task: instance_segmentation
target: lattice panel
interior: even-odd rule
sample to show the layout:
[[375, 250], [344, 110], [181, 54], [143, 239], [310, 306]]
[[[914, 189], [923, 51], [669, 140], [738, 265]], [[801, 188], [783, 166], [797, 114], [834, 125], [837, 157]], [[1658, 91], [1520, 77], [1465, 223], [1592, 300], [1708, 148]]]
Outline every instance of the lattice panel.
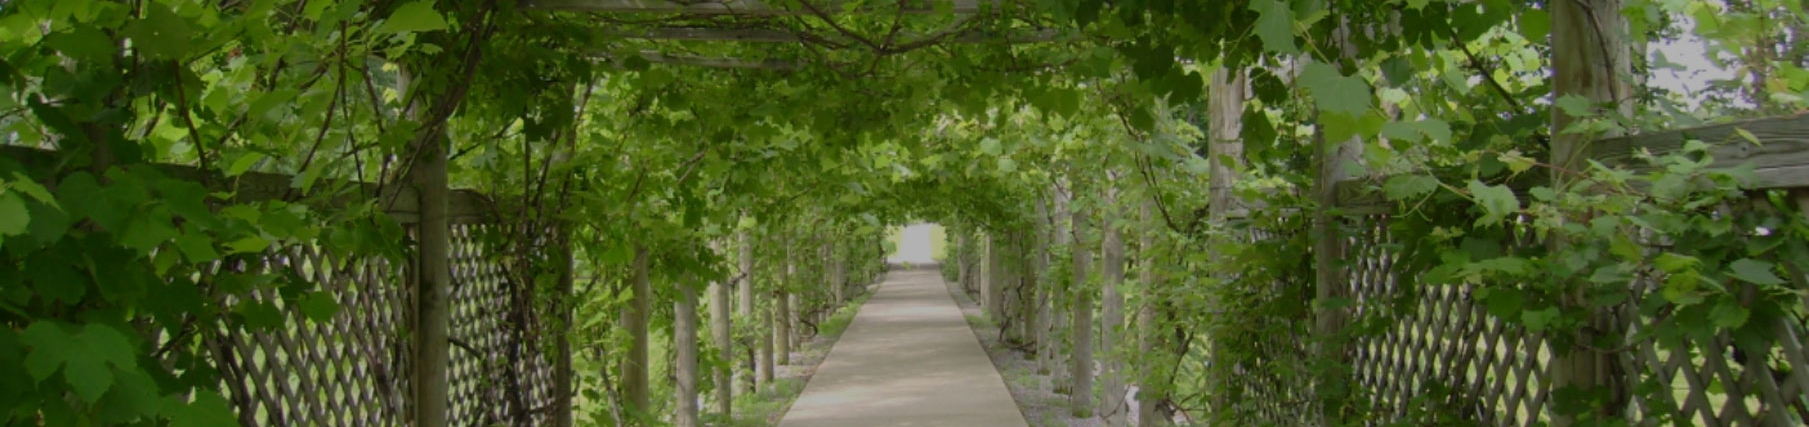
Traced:
[[[1344, 273], [1347, 280], [1346, 294], [1356, 302], [1355, 315], [1361, 316], [1377, 309], [1396, 321], [1381, 334], [1356, 337], [1348, 350], [1355, 385], [1367, 393], [1366, 400], [1352, 403], [1370, 410], [1369, 425], [1417, 421], [1414, 414], [1429, 411], [1455, 415], [1490, 426], [1532, 426], [1549, 420], [1542, 415], [1551, 392], [1542, 379], [1548, 377], [1547, 354], [1542, 339], [1519, 328], [1490, 319], [1484, 308], [1472, 299], [1473, 286], [1424, 286], [1405, 290], [1394, 273], [1398, 255], [1392, 248], [1387, 215], [1348, 218], [1345, 229], [1355, 232], [1349, 239]], [[1400, 297], [1412, 297], [1403, 309], [1394, 302]]]
[[340, 259], [314, 248], [292, 248], [268, 254], [256, 263], [240, 263], [220, 268], [240, 272], [280, 272], [292, 274], [294, 278], [318, 285], [318, 290], [334, 299], [341, 309], [327, 322], [313, 322], [297, 309], [301, 299], [283, 295], [275, 286], [255, 286], [247, 298], [222, 301], [243, 311], [256, 304], [266, 306], [270, 315], [280, 316], [284, 326], [268, 330], [250, 331], [222, 328], [206, 341], [221, 373], [225, 393], [238, 407], [241, 424], [279, 426], [297, 425], [333, 426], [401, 425], [406, 408], [401, 405], [410, 389], [407, 356], [412, 352], [403, 330], [407, 322], [400, 307], [406, 307], [409, 300], [401, 288], [402, 269], [375, 257]]
[[[1670, 348], [1649, 340], [1620, 355], [1620, 361], [1634, 376], [1632, 386], [1642, 391], [1653, 390], [1650, 398], [1634, 392], [1632, 411], [1640, 426], [1794, 426], [1809, 425], [1809, 392], [1809, 354], [1802, 344], [1804, 329], [1801, 323], [1779, 322], [1774, 344], [1765, 355], [1735, 356], [1732, 337], [1725, 333], [1715, 336], [1711, 342], [1686, 341], [1681, 348]], [[1661, 320], [1640, 316], [1630, 307], [1618, 313], [1629, 326], [1629, 333], [1635, 333]], [[1654, 289], [1654, 282], [1644, 282], [1636, 289], [1635, 302]]]
[[[268, 254], [262, 260], [219, 266], [224, 271], [245, 273], [282, 272], [334, 299], [341, 309], [326, 322], [313, 322], [302, 313], [299, 294], [284, 295], [275, 285], [254, 286], [244, 297], [230, 297], [221, 303], [240, 312], [253, 305], [267, 306], [266, 312], [281, 319], [282, 327], [256, 331], [229, 329], [223, 322], [204, 343], [221, 371], [223, 392], [234, 402], [243, 425], [282, 426], [396, 426], [408, 425], [412, 347], [408, 332], [414, 299], [404, 268], [375, 257], [340, 259], [313, 248], [293, 248]], [[549, 424], [555, 392], [550, 358], [540, 337], [538, 318], [545, 304], [534, 301], [531, 287], [514, 283], [500, 258], [492, 257], [481, 235], [493, 226], [477, 224], [455, 224], [453, 237], [450, 336], [454, 340], [449, 367], [450, 421], [458, 426], [539, 425]]]
[[[1276, 316], [1252, 321], [1262, 325], [1258, 336], [1256, 352], [1263, 357], [1241, 363], [1234, 368], [1234, 375], [1227, 379], [1239, 395], [1232, 403], [1241, 418], [1263, 425], [1301, 425], [1309, 420], [1308, 416], [1315, 413], [1310, 385], [1311, 376], [1307, 369], [1309, 351], [1306, 340], [1298, 338], [1309, 336], [1311, 324], [1303, 320]], [[1247, 243], [1285, 239], [1286, 235], [1258, 227], [1245, 228], [1241, 236]], [[1263, 297], [1271, 302], [1283, 297], [1279, 294], [1271, 293]], [[1238, 283], [1239, 277], [1231, 277], [1232, 283]], [[1259, 284], [1248, 283], [1241, 285], [1255, 286]]]
[[452, 251], [453, 285], [451, 292], [451, 338], [455, 340], [450, 359], [451, 420], [458, 425], [486, 426], [499, 425], [542, 425], [550, 421], [548, 409], [553, 401], [552, 369], [538, 336], [538, 312], [530, 286], [515, 282], [503, 264], [487, 255], [484, 234], [495, 231], [493, 226], [480, 224], [459, 224], [454, 226]]

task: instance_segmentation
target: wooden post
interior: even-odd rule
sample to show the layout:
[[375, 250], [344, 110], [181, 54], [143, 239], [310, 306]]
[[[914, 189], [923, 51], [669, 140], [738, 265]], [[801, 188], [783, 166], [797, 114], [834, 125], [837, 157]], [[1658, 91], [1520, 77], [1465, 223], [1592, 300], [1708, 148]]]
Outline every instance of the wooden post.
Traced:
[[557, 269], [557, 293], [562, 297], [553, 305], [559, 309], [558, 314], [562, 328], [554, 334], [556, 351], [554, 358], [554, 405], [551, 423], [553, 427], [573, 427], [573, 397], [576, 387], [573, 370], [573, 356], [570, 339], [573, 329], [574, 295], [574, 262], [571, 248], [569, 224], [561, 224], [558, 228], [558, 235], [554, 262]]
[[[1033, 331], [1037, 345], [1037, 374], [1048, 374], [1054, 371], [1054, 354], [1058, 347], [1054, 341], [1054, 335], [1051, 331], [1053, 316], [1053, 281], [1045, 279], [1038, 287], [1035, 303], [1036, 319], [1033, 323]], [[1039, 234], [1040, 243], [1037, 247], [1035, 265], [1032, 269], [1038, 279], [1048, 278], [1047, 268], [1050, 264], [1051, 253], [1049, 249], [1055, 242], [1053, 236], [1055, 228], [1049, 221], [1050, 210], [1047, 197], [1038, 197], [1036, 206], [1037, 216], [1036, 222]]]
[[1011, 286], [1018, 290], [1017, 297], [1012, 311], [1018, 320], [1014, 322], [1017, 342], [1021, 344], [1032, 344], [1034, 340], [1032, 327], [1036, 321], [1036, 312], [1033, 308], [1038, 291], [1035, 285], [1035, 274], [1029, 267], [1031, 247], [1030, 232], [1020, 229], [1012, 232], [1011, 267]]
[[645, 246], [637, 244], [632, 264], [631, 295], [628, 308], [622, 315], [622, 324], [632, 338], [621, 368], [625, 401], [631, 409], [631, 413], [640, 414], [649, 409], [649, 351], [648, 324], [649, 308], [653, 298], [649, 275], [650, 253]]
[[758, 383], [763, 387], [771, 387], [775, 374], [774, 334], [775, 314], [776, 304], [758, 310], [760, 318], [759, 346], [757, 353], [756, 375], [758, 376]]
[[[1233, 192], [1242, 164], [1243, 145], [1240, 137], [1242, 125], [1241, 118], [1248, 82], [1244, 70], [1231, 70], [1221, 67], [1212, 74], [1209, 90], [1208, 115], [1211, 130], [1208, 159], [1210, 172], [1208, 215], [1211, 224], [1222, 227], [1231, 211], [1237, 207]], [[1212, 275], [1220, 279], [1221, 286], [1232, 277], [1223, 270], [1223, 253], [1218, 247], [1234, 243], [1222, 233], [1218, 233], [1209, 239], [1208, 257]], [[1230, 378], [1209, 376], [1209, 380], [1216, 388], [1208, 405], [1210, 411], [1221, 411], [1229, 405], [1224, 392], [1230, 389]], [[1211, 340], [1215, 355], [1229, 353], [1218, 339]], [[1216, 301], [1207, 301], [1210, 307], [1218, 308], [1223, 305]], [[1224, 369], [1229, 367], [1216, 361], [1214, 365]]]
[[[775, 363], [782, 365], [789, 365], [793, 331], [791, 327], [792, 295], [788, 288], [795, 282], [795, 262], [789, 255], [782, 259], [784, 279], [776, 286], [774, 302], [776, 306], [774, 310], [777, 317], [774, 322]], [[786, 253], [789, 254], [789, 244]]]
[[[449, 295], [452, 283], [451, 266], [451, 224], [449, 216], [448, 159], [446, 151], [450, 141], [443, 135], [418, 138], [414, 149], [415, 161], [409, 176], [418, 196], [420, 217], [417, 223], [417, 249], [414, 273], [416, 288], [414, 329], [413, 416], [416, 427], [439, 427], [448, 425], [449, 407], [448, 381], [450, 340], [449, 333]], [[400, 74], [398, 85], [405, 95], [409, 91], [410, 74], [404, 69]], [[418, 117], [422, 105], [412, 104], [408, 106], [408, 115]]]
[[730, 303], [731, 293], [728, 286], [714, 282], [708, 285], [712, 340], [715, 344], [719, 360], [723, 361], [713, 370], [714, 392], [716, 411], [724, 420], [731, 419], [734, 389], [731, 377], [734, 357]]
[[[1631, 86], [1621, 78], [1631, 73], [1628, 25], [1621, 13], [1621, 0], [1565, 0], [1547, 4], [1551, 23], [1552, 86], [1554, 100], [1577, 95], [1596, 105], [1609, 104], [1621, 114], [1631, 114]], [[1625, 380], [1613, 374], [1615, 358], [1611, 355], [1574, 347], [1553, 349], [1550, 386], [1553, 390], [1572, 388], [1586, 392], [1605, 387], [1615, 395], [1594, 414], [1597, 418], [1613, 418], [1624, 412]], [[1560, 108], [1553, 108], [1551, 126], [1552, 177], [1553, 188], [1563, 192], [1572, 179], [1564, 170], [1581, 170], [1590, 156], [1593, 139], [1604, 135], [1589, 135], [1563, 132], [1576, 120]], [[1589, 342], [1600, 336], [1616, 336], [1621, 329], [1612, 319], [1612, 308], [1597, 307], [1579, 292], [1565, 297], [1559, 304], [1568, 312], [1587, 312], [1586, 326], [1575, 337], [1576, 342]], [[1553, 427], [1565, 427], [1578, 423], [1572, 416], [1554, 417]], [[1567, 243], [1552, 239], [1553, 249], [1561, 248]]]
[[[1139, 352], [1147, 358], [1141, 370], [1142, 375], [1137, 394], [1140, 427], [1159, 427], [1168, 425], [1170, 420], [1159, 409], [1159, 404], [1167, 399], [1166, 392], [1170, 386], [1162, 368], [1169, 365], [1167, 359], [1152, 357], [1167, 346], [1158, 344], [1162, 341], [1162, 330], [1157, 326], [1161, 300], [1159, 289], [1164, 282], [1155, 249], [1157, 232], [1146, 232], [1141, 234], [1138, 257], [1140, 267], [1139, 280], [1144, 286], [1138, 317], [1140, 331]], [[1158, 222], [1153, 194], [1142, 203], [1141, 216], [1146, 225]]]
[[967, 268], [967, 253], [970, 249], [969, 236], [965, 229], [956, 226], [950, 228], [951, 234], [955, 234], [956, 238], [953, 260], [956, 264], [957, 276], [957, 284], [965, 289], [970, 279]]
[[1118, 351], [1118, 329], [1122, 327], [1124, 319], [1123, 312], [1125, 301], [1118, 288], [1124, 279], [1125, 246], [1119, 231], [1119, 219], [1115, 188], [1108, 183], [1101, 211], [1102, 224], [1101, 267], [1103, 282], [1101, 289], [1102, 306], [1099, 328], [1099, 351], [1103, 356], [1101, 387], [1103, 395], [1100, 401], [1100, 415], [1108, 418], [1108, 425], [1120, 425], [1126, 416], [1124, 396], [1126, 387], [1121, 376], [1122, 360]]
[[1073, 303], [1070, 309], [1070, 336], [1073, 346], [1070, 367], [1072, 385], [1070, 393], [1070, 413], [1076, 417], [1091, 417], [1093, 410], [1093, 325], [1094, 319], [1092, 308], [1094, 303], [1092, 291], [1087, 285], [1088, 271], [1092, 248], [1087, 244], [1086, 233], [1087, 212], [1082, 206], [1071, 206], [1072, 253], [1073, 279], [1072, 289]]
[[[1071, 348], [1065, 345], [1071, 334], [1070, 307], [1074, 302], [1073, 295], [1074, 283], [1069, 283], [1060, 289], [1061, 293], [1051, 297], [1054, 316], [1051, 330], [1056, 336], [1051, 339], [1054, 369], [1053, 388], [1056, 393], [1072, 392], [1071, 368], [1066, 358], [1071, 355]], [[1052, 232], [1055, 238], [1054, 246], [1071, 246], [1074, 234], [1069, 205], [1070, 195], [1063, 193], [1059, 187], [1050, 190], [1054, 205], [1055, 214], [1051, 219], [1054, 223]]]
[[1006, 300], [1004, 300], [1004, 288], [1006, 288], [1006, 271], [1004, 259], [1007, 250], [1003, 247], [1007, 232], [992, 232], [986, 234], [986, 280], [986, 288], [980, 289], [980, 300], [986, 303], [986, 316], [994, 319], [1000, 327], [1006, 326]]
[[828, 283], [835, 298], [832, 307], [839, 308], [846, 302], [846, 268], [844, 264], [844, 257], [836, 252], [836, 244], [833, 240], [825, 243], [824, 258], [832, 260]]
[[676, 360], [675, 385], [676, 410], [673, 419], [673, 426], [678, 427], [701, 427], [698, 403], [698, 356], [696, 292], [689, 278], [682, 283], [678, 283], [676, 287], [680, 294], [674, 305], [675, 320], [673, 328], [674, 340], [674, 351]]

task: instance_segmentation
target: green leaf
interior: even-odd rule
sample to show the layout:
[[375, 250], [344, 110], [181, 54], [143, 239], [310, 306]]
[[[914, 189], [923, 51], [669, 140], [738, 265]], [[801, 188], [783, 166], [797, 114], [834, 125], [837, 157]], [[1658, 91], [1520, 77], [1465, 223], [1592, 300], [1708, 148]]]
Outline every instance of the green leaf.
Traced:
[[232, 251], [232, 253], [260, 253], [268, 249], [272, 242], [262, 236], [252, 235], [233, 241], [227, 245]]
[[1382, 63], [1381, 68], [1384, 77], [1391, 86], [1404, 86], [1413, 76], [1414, 70], [1411, 63], [1407, 59], [1400, 57], [1392, 57]]
[[434, 9], [432, 1], [417, 1], [402, 5], [393, 12], [376, 31], [382, 33], [422, 32], [443, 30], [450, 27], [441, 14]]
[[1746, 282], [1761, 285], [1780, 285], [1786, 282], [1780, 278], [1772, 271], [1773, 264], [1748, 258], [1743, 258], [1730, 264], [1730, 275], [1735, 278]]
[[1750, 311], [1747, 307], [1741, 306], [1734, 298], [1722, 298], [1720, 302], [1710, 311], [1710, 319], [1717, 327], [1724, 328], [1737, 328], [1745, 324], [1750, 316]]
[[1508, 216], [1517, 212], [1521, 205], [1511, 189], [1504, 185], [1489, 185], [1477, 180], [1473, 180], [1467, 185], [1477, 205], [1483, 209], [1484, 215], [1475, 222], [1477, 226], [1499, 223]]
[[1756, 146], [1761, 146], [1763, 145], [1759, 138], [1750, 132], [1743, 128], [1735, 128], [1735, 133], [1748, 142]]
[[102, 395], [113, 385], [113, 375], [111, 369], [106, 364], [101, 355], [92, 348], [68, 353], [63, 370], [65, 379], [76, 394], [91, 403], [98, 402]]
[[1543, 42], [1550, 32], [1550, 21], [1548, 13], [1545, 10], [1533, 8], [1526, 8], [1520, 12], [1520, 18], [1518, 28], [1523, 36], [1535, 43]]
[[332, 295], [324, 292], [310, 292], [303, 297], [299, 305], [299, 310], [310, 319], [316, 322], [326, 322], [332, 319], [339, 311], [340, 307], [334, 299]]
[[13, 179], [5, 181], [6, 186], [13, 190], [22, 192], [41, 203], [54, 207], [60, 210], [61, 208], [57, 203], [55, 198], [46, 188], [27, 177], [23, 174], [18, 172], [14, 172]]
[[999, 158], [997, 161], [997, 166], [999, 171], [1004, 174], [1010, 174], [1017, 171], [1017, 166], [1015, 161], [1009, 158]]
[[214, 391], [198, 391], [195, 395], [193, 402], [186, 402], [180, 397], [172, 396], [165, 399], [164, 408], [170, 419], [169, 427], [208, 427], [238, 425], [235, 413], [224, 398]]
[[1538, 333], [1542, 332], [1553, 322], [1561, 316], [1561, 312], [1555, 307], [1547, 307], [1546, 309], [1538, 310], [1533, 310], [1522, 312], [1521, 317], [1522, 322], [1530, 332]]
[[128, 24], [121, 34], [131, 39], [131, 44], [136, 51], [150, 58], [174, 60], [183, 59], [188, 53], [192, 32], [185, 19], [171, 11], [161, 2], [147, 2], [144, 7], [145, 16]]
[[1430, 193], [1438, 188], [1439, 180], [1431, 176], [1424, 175], [1409, 174], [1389, 177], [1384, 186], [1384, 191], [1387, 198], [1391, 200], [1398, 201], [1422, 196]]
[[72, 340], [71, 336], [62, 325], [54, 321], [38, 321], [27, 327], [20, 335], [20, 342], [32, 349], [24, 360], [26, 369], [34, 381], [41, 383], [55, 373], [67, 358]]
[[1255, 31], [1267, 51], [1285, 54], [1299, 53], [1299, 49], [1294, 40], [1294, 18], [1293, 11], [1287, 2], [1280, 0], [1254, 0], [1249, 4], [1249, 9], [1258, 13], [1259, 17], [1255, 24]]
[[174, 241], [177, 247], [191, 262], [198, 263], [210, 262], [219, 259], [220, 256], [213, 246], [213, 240], [207, 236], [199, 233], [188, 233], [177, 237]]
[[1524, 297], [1519, 289], [1507, 288], [1488, 288], [1484, 301], [1489, 314], [1498, 318], [1507, 319], [1513, 319], [1521, 314]]
[[1299, 81], [1300, 85], [1310, 90], [1320, 110], [1326, 112], [1346, 114], [1352, 117], [1360, 117], [1372, 108], [1372, 93], [1366, 82], [1359, 78], [1344, 76], [1334, 66], [1319, 62], [1312, 62], [1305, 66]]
[[0, 236], [8, 236], [24, 234], [28, 229], [31, 217], [21, 197], [15, 192], [0, 193]]
[[1579, 95], [1566, 95], [1558, 99], [1555, 103], [1565, 114], [1576, 117], [1590, 117], [1596, 114], [1594, 105], [1586, 98]]

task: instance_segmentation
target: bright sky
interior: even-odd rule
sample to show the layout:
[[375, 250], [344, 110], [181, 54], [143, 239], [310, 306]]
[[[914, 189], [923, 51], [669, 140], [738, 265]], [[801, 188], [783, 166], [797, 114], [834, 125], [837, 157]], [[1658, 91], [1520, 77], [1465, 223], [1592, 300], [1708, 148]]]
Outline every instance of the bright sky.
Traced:
[[1657, 60], [1661, 54], [1665, 60], [1683, 66], [1686, 70], [1660, 70], [1653, 73], [1650, 82], [1655, 86], [1671, 90], [1687, 96], [1693, 104], [1702, 98], [1696, 92], [1707, 87], [1707, 81], [1733, 78], [1733, 72], [1718, 66], [1707, 59], [1705, 43], [1691, 33], [1693, 25], [1687, 18], [1678, 24], [1684, 28], [1682, 40], [1654, 43], [1648, 46], [1652, 59]]
[[891, 263], [929, 264], [935, 262], [932, 256], [933, 246], [932, 239], [934, 224], [921, 223], [905, 227], [902, 233], [901, 241], [897, 251], [887, 261]]

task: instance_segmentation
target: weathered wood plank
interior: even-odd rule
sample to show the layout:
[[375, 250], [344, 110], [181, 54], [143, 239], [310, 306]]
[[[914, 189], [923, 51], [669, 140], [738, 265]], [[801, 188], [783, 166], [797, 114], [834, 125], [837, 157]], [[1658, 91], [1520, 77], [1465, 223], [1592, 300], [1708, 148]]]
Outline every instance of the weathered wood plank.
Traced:
[[[1709, 153], [1715, 160], [1711, 167], [1733, 167], [1748, 163], [1752, 164], [1758, 176], [1758, 188], [1781, 188], [1809, 186], [1809, 180], [1802, 172], [1802, 167], [1809, 165], [1809, 114], [1792, 115], [1679, 130], [1605, 139], [1596, 142], [1591, 150], [1592, 157], [1608, 165], [1638, 170], [1650, 167], [1634, 156], [1642, 149], [1658, 156], [1681, 151], [1686, 141], [1694, 139], [1708, 143], [1711, 147]], [[1760, 142], [1757, 146], [1737, 133], [1742, 128]]]
[[[814, 14], [809, 9], [802, 7], [780, 7], [772, 3], [750, 0], [707, 1], [692, 3], [661, 0], [527, 0], [522, 4], [522, 8], [543, 10], [614, 13], [670, 13], [704, 15], [775, 16]], [[896, 10], [890, 7], [860, 9], [854, 13], [900, 13], [914, 15], [938, 14], [935, 1], [908, 1]], [[973, 14], [981, 12], [983, 8], [997, 7], [1003, 3], [999, 0], [953, 0], [947, 11], [954, 14]], [[843, 1], [827, 1], [811, 4], [826, 13], [844, 13]]]
[[[1610, 138], [1596, 141], [1589, 151], [1591, 157], [1607, 165], [1638, 171], [1648, 170], [1652, 167], [1635, 156], [1642, 150], [1660, 156], [1681, 151], [1686, 141], [1699, 140], [1711, 145], [1708, 152], [1714, 159], [1711, 168], [1730, 168], [1748, 164], [1753, 166], [1754, 181], [1750, 184], [1755, 189], [1809, 188], [1809, 113], [1668, 131]], [[1381, 182], [1364, 178], [1337, 182], [1336, 186], [1337, 202], [1347, 215], [1367, 214], [1386, 212], [1394, 207], [1378, 190]], [[1744, 129], [1760, 142], [1756, 145], [1739, 135], [1737, 129]]]

